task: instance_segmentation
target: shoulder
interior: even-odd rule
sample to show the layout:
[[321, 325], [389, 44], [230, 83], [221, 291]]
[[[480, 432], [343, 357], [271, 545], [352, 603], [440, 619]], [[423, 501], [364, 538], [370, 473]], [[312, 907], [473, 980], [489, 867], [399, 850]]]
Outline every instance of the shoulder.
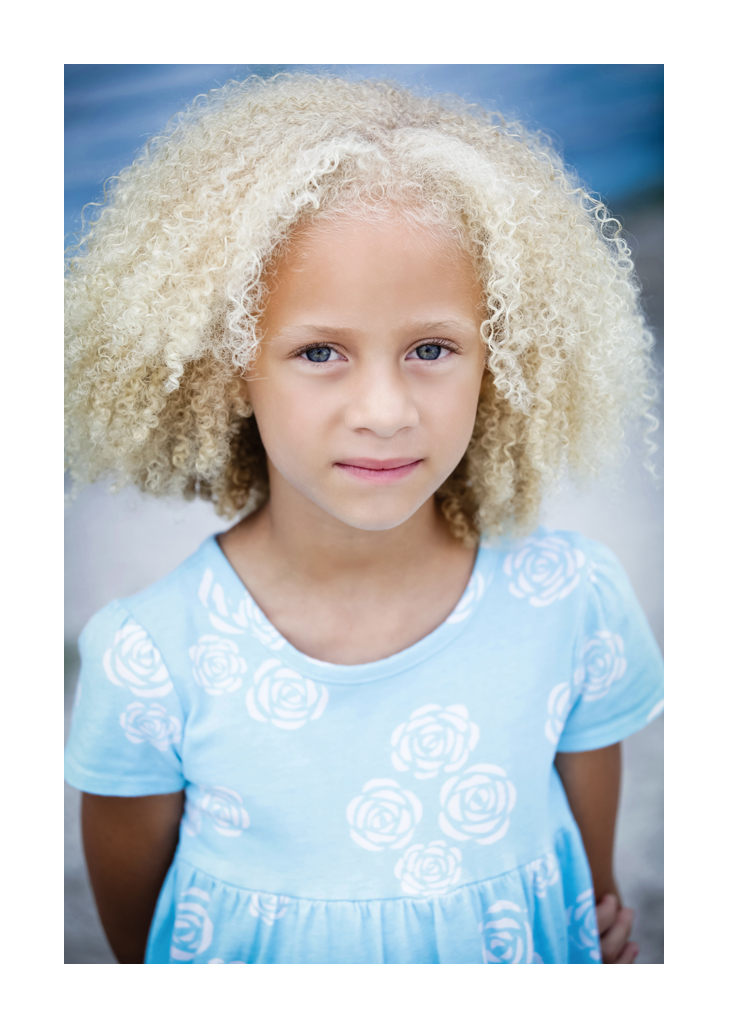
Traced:
[[525, 599], [532, 607], [542, 608], [571, 595], [583, 595], [589, 586], [596, 583], [599, 572], [612, 578], [624, 576], [620, 563], [608, 547], [575, 531], [561, 530], [540, 526], [530, 534], [514, 540], [502, 540], [493, 545], [497, 554], [497, 572], [508, 580], [508, 590], [513, 597]]
[[591, 560], [603, 559], [609, 557], [614, 558], [614, 554], [608, 546], [577, 531], [559, 529], [541, 525], [529, 534], [515, 539], [500, 539], [495, 545], [503, 555], [514, 554], [526, 550], [534, 552], [539, 549], [546, 553], [554, 550], [565, 555], [572, 551], [577, 553], [577, 561], [582, 565], [587, 557]]
[[142, 625], [141, 629], [149, 630], [161, 620], [179, 620], [196, 601], [200, 585], [217, 547], [213, 535], [202, 543], [197, 550], [168, 574], [136, 593], [111, 601], [91, 617], [81, 632], [79, 646], [82, 653], [94, 651], [97, 643], [109, 640], [127, 629], [127, 633]]
[[542, 612], [549, 606], [553, 613], [565, 613], [573, 620], [573, 635], [578, 642], [611, 637], [619, 643], [633, 641], [638, 650], [651, 652], [654, 664], [660, 655], [654, 636], [629, 576], [619, 559], [608, 545], [573, 531], [565, 531], [539, 527], [533, 534], [513, 543], [504, 553], [502, 570], [510, 594]]

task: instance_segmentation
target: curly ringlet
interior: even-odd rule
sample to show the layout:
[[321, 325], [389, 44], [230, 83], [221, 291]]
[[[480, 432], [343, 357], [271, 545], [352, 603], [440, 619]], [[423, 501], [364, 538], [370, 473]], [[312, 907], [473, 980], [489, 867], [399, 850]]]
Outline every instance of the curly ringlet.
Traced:
[[67, 267], [67, 457], [75, 485], [113, 476], [117, 488], [130, 483], [151, 494], [210, 498], [219, 514], [231, 518], [261, 505], [268, 492], [266, 456], [241, 381], [258, 350], [258, 321], [266, 301], [265, 278], [297, 226], [346, 211], [372, 217], [397, 207], [405, 219], [444, 227], [469, 252], [484, 288], [486, 367], [472, 440], [462, 461], [437, 494], [455, 536], [473, 542], [478, 533], [513, 534], [533, 529], [545, 489], [567, 469], [584, 478], [624, 454], [623, 429], [629, 420], [646, 420], [647, 436], [655, 429], [651, 332], [645, 323], [629, 249], [605, 207], [565, 168], [546, 137], [455, 98], [422, 97], [394, 84], [298, 73], [230, 83], [196, 100], [118, 176], [93, 222], [85, 224]]

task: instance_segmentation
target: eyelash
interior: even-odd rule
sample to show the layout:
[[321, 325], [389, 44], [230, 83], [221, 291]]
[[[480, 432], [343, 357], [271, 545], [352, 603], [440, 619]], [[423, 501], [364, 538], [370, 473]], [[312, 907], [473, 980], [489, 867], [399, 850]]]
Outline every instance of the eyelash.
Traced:
[[[451, 342], [438, 338], [433, 338], [421, 341], [411, 350], [415, 351], [417, 347], [424, 345], [436, 345], [455, 354], [459, 354], [460, 350], [456, 345]], [[294, 352], [293, 357], [300, 357], [305, 355], [309, 351], [318, 348], [327, 348], [336, 352], [336, 354], [341, 354], [334, 345], [322, 342], [306, 345]], [[310, 363], [314, 365], [320, 364], [324, 365], [328, 362], [317, 363]], [[440, 361], [440, 357], [439, 359], [430, 361]], [[431, 360], [423, 360], [428, 362]]]

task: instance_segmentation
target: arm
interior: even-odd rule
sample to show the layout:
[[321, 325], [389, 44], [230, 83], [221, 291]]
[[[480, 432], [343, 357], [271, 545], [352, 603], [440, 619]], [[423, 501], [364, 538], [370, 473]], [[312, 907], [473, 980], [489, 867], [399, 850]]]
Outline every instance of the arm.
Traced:
[[574, 753], [556, 753], [555, 765], [564, 787], [570, 807], [581, 833], [593, 879], [604, 963], [631, 963], [637, 954], [637, 944], [628, 942], [634, 913], [630, 908], [623, 907], [615, 882], [613, 867], [613, 848], [620, 787], [621, 765], [621, 745], [617, 743], [606, 748]]
[[184, 802], [184, 792], [134, 797], [101, 796], [82, 792], [81, 817], [83, 843], [90, 880], [102, 925], [111, 947], [119, 963], [143, 963], [147, 938], [159, 892], [175, 852]]
[[592, 874], [597, 901], [610, 892], [617, 896], [613, 867], [613, 847], [620, 786], [621, 762], [620, 742], [605, 748], [584, 752], [556, 753], [555, 765], [564, 787], [571, 810], [580, 830]]

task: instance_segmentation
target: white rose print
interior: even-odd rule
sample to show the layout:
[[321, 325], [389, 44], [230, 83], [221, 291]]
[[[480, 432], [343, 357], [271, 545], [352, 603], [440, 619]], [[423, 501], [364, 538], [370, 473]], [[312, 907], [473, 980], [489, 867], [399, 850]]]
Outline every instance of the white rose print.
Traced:
[[246, 695], [246, 706], [253, 719], [271, 723], [276, 727], [289, 730], [296, 729], [321, 716], [328, 702], [328, 694], [326, 689], [283, 665], [279, 660], [271, 659], [261, 664], [254, 676], [254, 686], [249, 689]]
[[243, 596], [236, 608], [227, 602], [222, 586], [214, 581], [213, 572], [209, 567], [205, 572], [198, 593], [199, 599], [208, 611], [209, 619], [214, 628], [228, 634], [241, 634], [248, 630], [263, 644], [272, 649], [280, 649], [286, 641], [266, 619], [242, 585]]
[[450, 847], [442, 840], [436, 840], [427, 845], [415, 844], [409, 847], [395, 865], [395, 876], [400, 879], [402, 891], [410, 895], [424, 897], [442, 895], [457, 884], [461, 875], [461, 851], [456, 847]]
[[532, 931], [527, 912], [515, 903], [507, 900], [501, 900], [488, 907], [485, 920], [480, 926], [483, 942], [483, 963], [520, 964], [542, 963], [541, 959], [534, 953]]
[[245, 961], [226, 961], [221, 958], [216, 957], [208, 961], [208, 964], [227, 964], [225, 963], [234, 964], [245, 964]]
[[576, 948], [588, 951], [591, 959], [599, 962], [601, 958], [593, 888], [591, 888], [578, 895], [574, 905], [567, 908], [566, 916], [570, 941]]
[[230, 634], [242, 634], [246, 630], [247, 622], [243, 599], [236, 610], [231, 609], [227, 604], [222, 586], [214, 582], [212, 569], [207, 568], [200, 584], [198, 594], [199, 599], [208, 611], [209, 619], [214, 629]]
[[440, 771], [451, 773], [459, 769], [467, 762], [470, 751], [475, 748], [479, 737], [479, 727], [470, 721], [467, 708], [459, 704], [443, 708], [434, 703], [415, 710], [407, 722], [399, 725], [392, 734], [391, 740], [393, 765], [400, 773], [412, 769], [416, 779], [434, 778]]
[[545, 735], [551, 743], [557, 744], [569, 713], [571, 697], [571, 691], [568, 683], [561, 683], [553, 688], [549, 696], [547, 705], [548, 711], [548, 716], [545, 726]]
[[483, 594], [485, 585], [482, 575], [476, 571], [471, 577], [464, 593], [457, 607], [446, 620], [447, 624], [461, 622], [469, 616], [475, 606], [481, 598]]
[[159, 703], [147, 704], [140, 702], [132, 702], [120, 716], [120, 723], [128, 740], [136, 744], [140, 744], [146, 741], [162, 752], [166, 751], [170, 745], [181, 742], [181, 723], [176, 717], [169, 715], [166, 709]]
[[176, 961], [191, 961], [198, 955], [206, 951], [211, 944], [213, 936], [213, 924], [207, 913], [205, 904], [210, 902], [210, 895], [201, 889], [191, 888], [182, 894], [176, 906], [174, 926], [170, 951], [170, 959]]
[[272, 650], [277, 650], [283, 647], [286, 639], [274, 628], [248, 594], [244, 603], [245, 611], [249, 625], [249, 629], [253, 636], [265, 646]]
[[580, 662], [574, 674], [574, 683], [581, 688], [584, 698], [591, 702], [606, 695], [612, 684], [619, 680], [626, 671], [627, 662], [623, 654], [623, 641], [621, 637], [608, 631], [598, 631], [595, 635], [584, 642], [580, 654]]
[[252, 916], [259, 918], [267, 924], [271, 926], [274, 922], [285, 914], [288, 908], [289, 902], [288, 898], [271, 894], [259, 893], [253, 893], [250, 900], [249, 911]]
[[247, 669], [246, 661], [240, 656], [238, 648], [234, 641], [211, 635], [200, 636], [198, 643], [189, 649], [194, 680], [210, 695], [219, 695], [237, 690], [243, 683], [243, 675]]
[[349, 803], [346, 813], [353, 841], [364, 848], [373, 851], [379, 851], [386, 848], [401, 849], [409, 842], [422, 815], [422, 806], [419, 800], [411, 791], [400, 788], [397, 782], [389, 779], [372, 779], [363, 786], [362, 793]]
[[248, 828], [250, 823], [249, 815], [242, 805], [243, 799], [236, 791], [220, 786], [216, 786], [202, 789], [196, 803], [197, 808], [203, 816], [208, 816], [212, 821], [215, 829], [219, 834], [229, 837], [237, 837], [242, 834], [242, 830]]
[[510, 578], [509, 591], [518, 598], [527, 598], [532, 606], [542, 607], [564, 598], [578, 586], [580, 579], [580, 570], [585, 561], [584, 553], [571, 547], [562, 537], [548, 536], [542, 538], [528, 538], [522, 547], [508, 554], [504, 562], [504, 573]]
[[547, 890], [550, 886], [558, 883], [560, 874], [557, 859], [555, 855], [550, 853], [531, 862], [527, 865], [527, 869], [532, 873], [535, 896], [542, 898], [546, 896]]
[[441, 829], [452, 838], [465, 841], [471, 839], [482, 845], [491, 844], [506, 835], [510, 821], [508, 816], [515, 806], [516, 789], [502, 768], [487, 764], [478, 764], [449, 779], [443, 786], [440, 795], [441, 811], [437, 820]]
[[160, 654], [147, 633], [140, 625], [130, 618], [115, 635], [112, 646], [103, 654], [103, 666], [108, 679], [117, 686], [129, 688], [134, 694], [143, 697], [160, 697], [171, 691], [173, 686]]

